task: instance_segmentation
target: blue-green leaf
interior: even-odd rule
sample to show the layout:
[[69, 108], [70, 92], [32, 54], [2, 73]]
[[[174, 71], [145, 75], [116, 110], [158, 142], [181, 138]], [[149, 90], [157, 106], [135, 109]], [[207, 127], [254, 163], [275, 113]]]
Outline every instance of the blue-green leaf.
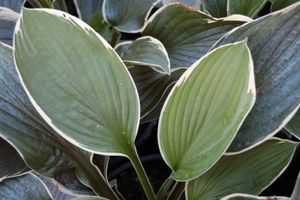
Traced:
[[0, 8], [0, 41], [10, 45], [12, 44], [12, 40], [15, 27], [17, 21], [19, 17], [19, 14], [12, 10], [7, 8], [1, 7]]
[[268, 1], [269, 0], [228, 0], [228, 15], [236, 14], [240, 14], [248, 16], [252, 18], [255, 18]]

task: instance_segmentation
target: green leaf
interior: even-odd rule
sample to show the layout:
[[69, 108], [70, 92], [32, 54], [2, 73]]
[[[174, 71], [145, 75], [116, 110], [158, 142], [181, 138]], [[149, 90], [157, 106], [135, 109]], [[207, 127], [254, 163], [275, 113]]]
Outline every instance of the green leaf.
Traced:
[[291, 200], [299, 200], [300, 194], [300, 170], [298, 176], [296, 183], [294, 187], [294, 190], [291, 196]]
[[74, 198], [71, 200], [108, 200], [106, 199], [101, 197], [95, 196], [86, 196], [84, 197], [80, 197]]
[[271, 136], [284, 127], [300, 106], [300, 70], [299, 72], [300, 59], [299, 55], [300, 51], [300, 2], [283, 10], [265, 16], [238, 28], [230, 32], [223, 37], [216, 46], [233, 42], [248, 38], [248, 44], [252, 54], [254, 62], [257, 93], [257, 99], [254, 107], [251, 111], [230, 147], [229, 151], [234, 152], [243, 150], [259, 143]]
[[245, 41], [221, 47], [211, 52], [191, 66], [180, 78], [173, 88], [166, 101], [160, 119], [158, 132], [159, 136], [159, 147], [165, 161], [172, 170], [172, 177], [177, 180], [184, 181], [192, 179], [202, 174], [210, 168], [222, 155], [232, 141], [244, 119], [254, 103], [255, 99], [255, 89], [252, 59], [248, 48]]
[[228, 11], [227, 9], [228, 15], [236, 14], [240, 14], [248, 16], [252, 18], [255, 18], [268, 1], [269, 0], [256, 0], [252, 1], [246, 0], [228, 0]]
[[275, 196], [269, 197], [271, 196], [267, 197], [264, 197], [252, 195], [244, 194], [231, 194], [233, 195], [229, 195], [221, 199], [222, 200], [289, 200], [289, 198], [287, 197], [281, 197]]
[[55, 0], [26, 0], [35, 8], [53, 8], [53, 4]]
[[28, 174], [23, 176], [22, 176], [4, 180], [4, 181], [0, 182], [0, 193], [1, 199], [14, 200], [30, 200], [34, 199], [43, 200], [52, 200], [51, 194], [49, 192], [46, 187], [39, 178], [32, 174]]
[[[46, 121], [61, 135], [74, 144], [88, 151], [107, 154], [127, 155], [131, 152], [137, 132], [140, 111], [137, 91], [128, 71], [125, 66], [115, 52], [104, 39], [100, 36], [90, 27], [77, 18], [59, 11], [46, 9], [32, 10], [25, 9], [23, 13], [20, 23], [15, 35], [15, 57], [18, 69], [23, 80], [24, 85], [31, 96], [35, 107]], [[47, 28], [43, 24], [48, 24]]]
[[204, 11], [205, 11], [211, 15], [211, 16], [216, 17], [226, 17], [227, 15], [227, 0], [201, 0], [202, 6]]
[[175, 3], [161, 8], [149, 19], [145, 28], [142, 34], [145, 35], [149, 35], [161, 41], [167, 50], [170, 58], [172, 68], [179, 67], [188, 67], [201, 57], [206, 54], [213, 45], [216, 42], [226, 33], [230, 30], [244, 23], [246, 20], [237, 16], [223, 19], [219, 19], [213, 18], [203, 13]]
[[183, 4], [187, 6], [193, 7], [195, 9], [199, 10], [200, 8], [200, 1], [202, 0], [162, 0], [164, 6], [165, 5], [176, 2], [178, 2]]
[[186, 191], [187, 199], [192, 200], [204, 199], [209, 200], [219, 199], [233, 193], [244, 193], [257, 195], [269, 185], [283, 172], [290, 161], [296, 147], [296, 143], [277, 139], [271, 139], [254, 148], [239, 154], [233, 155], [225, 155], [207, 172], [198, 178], [188, 183]]
[[0, 182], [5, 179], [16, 176], [18, 176], [27, 172], [31, 170], [26, 166], [26, 165], [18, 153], [10, 144], [5, 141], [1, 139], [0, 140]]
[[13, 10], [18, 13], [20, 13], [23, 6], [23, 3], [26, 1], [24, 0], [0, 0], [0, 5], [1, 7], [5, 7]]
[[293, 117], [288, 123], [285, 127], [288, 131], [289, 132], [299, 139], [300, 139], [300, 110], [298, 110], [296, 114]]
[[299, 2], [299, 0], [273, 0], [272, 7], [271, 5], [271, 10], [272, 12], [282, 9], [291, 5], [297, 2]]
[[159, 104], [169, 87], [175, 83], [183, 73], [186, 69], [179, 68], [171, 71], [170, 75], [160, 73], [146, 66], [135, 66], [129, 69], [129, 70], [135, 82], [139, 94], [141, 105], [141, 118], [145, 117], [151, 111]]
[[17, 21], [19, 17], [19, 14], [12, 10], [7, 8], [1, 7], [0, 8], [0, 41], [10, 45], [12, 44], [12, 40], [15, 26]]
[[158, 3], [158, 0], [121, 0], [123, 1], [117, 0], [104, 0], [103, 7], [104, 18], [115, 28], [121, 32], [134, 33], [140, 32], [144, 25], [145, 21], [148, 17], [152, 8]]
[[68, 12], [68, 10], [65, 0], [55, 0], [53, 6], [54, 4], [54, 8], [57, 9], [67, 12]]
[[[135, 65], [141, 65], [148, 66], [162, 73], [170, 74], [170, 61], [166, 50], [162, 43], [158, 40], [150, 36], [145, 36], [139, 38], [132, 42], [121, 43], [116, 47], [116, 51], [124, 61], [126, 65], [130, 66]], [[121, 47], [124, 46], [126, 47]]]
[[22, 87], [14, 65], [13, 54], [12, 48], [2, 43], [0, 43], [0, 114], [0, 136], [6, 139], [16, 147], [28, 165], [42, 175], [50, 177], [56, 177], [66, 170], [72, 169], [75, 167], [84, 171], [87, 178], [96, 191], [101, 195], [103, 190], [105, 194], [108, 190], [106, 181], [102, 175], [98, 173], [98, 171], [90, 162], [91, 154], [73, 146], [60, 136], [43, 121], [30, 102]]

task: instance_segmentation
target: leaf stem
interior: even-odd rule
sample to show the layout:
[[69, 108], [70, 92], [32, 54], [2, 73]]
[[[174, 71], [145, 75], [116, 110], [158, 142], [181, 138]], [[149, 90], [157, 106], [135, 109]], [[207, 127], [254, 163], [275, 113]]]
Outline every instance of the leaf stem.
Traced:
[[168, 193], [171, 189], [174, 184], [175, 181], [174, 180], [172, 177], [169, 177], [169, 179], [168, 177], [160, 188], [157, 194], [156, 195], [156, 196], [158, 200], [162, 200], [166, 199], [166, 198], [168, 195]]
[[139, 158], [136, 148], [133, 145], [132, 149], [132, 153], [129, 156], [129, 158], [131, 161], [134, 167], [137, 174], [142, 185], [146, 195], [148, 199], [149, 200], [156, 200], [156, 197], [151, 184]]
[[180, 198], [184, 191], [185, 187], [185, 182], [176, 182], [174, 186], [167, 199], [168, 200], [176, 200], [180, 199]]

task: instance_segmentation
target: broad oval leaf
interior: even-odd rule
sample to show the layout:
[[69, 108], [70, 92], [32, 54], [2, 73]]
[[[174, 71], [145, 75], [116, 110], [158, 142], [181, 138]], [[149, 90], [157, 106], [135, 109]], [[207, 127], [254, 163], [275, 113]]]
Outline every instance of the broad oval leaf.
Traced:
[[256, 196], [254, 195], [242, 194], [236, 193], [238, 194], [232, 194], [225, 197], [220, 200], [289, 200], [290, 198], [286, 197], [278, 196], [280, 197], [276, 196], [270, 197], [271, 196], [267, 197]]
[[5, 179], [13, 177], [18, 176], [27, 172], [31, 170], [26, 166], [26, 165], [21, 157], [15, 149], [7, 142], [1, 139], [0, 140], [0, 182]]
[[220, 19], [213, 18], [203, 13], [184, 6], [180, 4], [175, 3], [163, 7], [154, 13], [148, 21], [146, 27], [142, 33], [144, 35], [149, 35], [161, 41], [167, 50], [170, 58], [172, 68], [179, 67], [188, 67], [201, 57], [206, 54], [211, 47], [226, 33], [232, 29], [242, 24], [247, 20], [238, 17], [234, 18], [235, 17]]
[[204, 11], [208, 13], [212, 16], [221, 18], [222, 17], [226, 17], [227, 15], [227, 1], [229, 0], [201, 0], [202, 6]]
[[170, 61], [166, 50], [162, 43], [158, 40], [150, 36], [143, 36], [132, 42], [121, 43], [116, 47], [116, 51], [124, 61], [126, 65], [132, 66], [133, 65], [141, 65], [150, 67], [160, 72], [170, 74]]
[[236, 14], [240, 14], [248, 16], [252, 18], [255, 18], [268, 1], [269, 0], [256, 0], [252, 1], [246, 0], [228, 0], [228, 11], [227, 9], [228, 15]]
[[159, 147], [165, 161], [172, 169], [172, 177], [177, 180], [190, 180], [200, 175], [206, 171], [219, 159], [230, 144], [244, 119], [254, 103], [255, 99], [255, 89], [252, 59], [248, 48], [245, 41], [218, 48], [192, 65], [180, 78], [173, 88], [165, 103], [160, 117], [158, 133], [159, 135]]
[[4, 180], [4, 181], [0, 182], [0, 191], [1, 199], [14, 200], [30, 200], [34, 199], [45, 200], [52, 200], [52, 197], [48, 190], [44, 184], [39, 178], [32, 174], [28, 174], [23, 176], [22, 176]]
[[91, 184], [99, 194], [105, 194], [109, 189], [106, 185], [106, 181], [94, 166], [90, 162], [91, 154], [76, 147], [68, 142], [47, 125], [33, 107], [20, 82], [14, 65], [13, 54], [13, 49], [5, 44], [0, 43], [0, 129], [0, 136], [4, 138], [14, 145], [28, 165], [29, 166], [42, 175], [50, 177], [56, 177], [66, 170], [72, 169], [75, 167], [84, 171], [86, 176], [91, 181]]
[[188, 200], [196, 200], [200, 199], [211, 200], [219, 199], [233, 193], [244, 193], [258, 195], [262, 190], [268, 186], [283, 172], [290, 161], [297, 144], [287, 141], [276, 139], [271, 139], [254, 148], [239, 154], [223, 156], [215, 165], [204, 174], [198, 178], [188, 183], [186, 190], [186, 196]]
[[117, 0], [104, 0], [103, 10], [104, 18], [119, 31], [130, 33], [135, 33], [140, 32], [144, 25], [145, 21], [148, 17], [152, 8], [160, 1], [158, 0], [121, 0], [123, 1]]
[[46, 121], [61, 135], [73, 144], [92, 152], [111, 154], [126, 155], [130, 152], [136, 136], [139, 119], [139, 101], [137, 91], [130, 75], [122, 61], [108, 43], [90, 27], [77, 18], [60, 11], [45, 9], [39, 9], [33, 10], [25, 9], [15, 33], [15, 57], [17, 66], [26, 88], [35, 107]]
[[297, 2], [299, 2], [299, 0], [272, 0], [271, 11], [273, 12], [284, 8]]
[[252, 54], [254, 62], [257, 93], [257, 99], [254, 107], [248, 116], [228, 151], [235, 152], [248, 148], [261, 142], [267, 138], [273, 135], [279, 130], [284, 127], [300, 106], [300, 72], [299, 68], [300, 62], [300, 2], [287, 8], [271, 14], [240, 27], [230, 32], [223, 37], [217, 45], [230, 43], [236, 41], [248, 38], [248, 44]]
[[165, 5], [176, 2], [178, 2], [183, 4], [187, 6], [193, 7], [195, 9], [199, 10], [200, 8], [200, 1], [202, 0], [162, 0], [164, 6]]
[[0, 41], [10, 45], [12, 44], [12, 40], [15, 27], [17, 21], [19, 17], [19, 14], [12, 10], [7, 8], [1, 7], [0, 8]]
[[0, 0], [0, 5], [1, 7], [5, 7], [13, 10], [18, 13], [21, 12], [22, 7], [24, 2], [26, 1], [24, 0]]
[[285, 127], [288, 131], [289, 132], [299, 139], [300, 139], [300, 110], [298, 110], [296, 114], [293, 117], [288, 123]]

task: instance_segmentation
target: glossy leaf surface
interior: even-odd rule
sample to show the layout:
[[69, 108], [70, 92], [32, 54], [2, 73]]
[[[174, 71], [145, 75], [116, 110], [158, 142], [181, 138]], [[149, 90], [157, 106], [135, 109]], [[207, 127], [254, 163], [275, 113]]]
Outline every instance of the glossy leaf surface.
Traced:
[[229, 18], [221, 19], [213, 18], [201, 12], [175, 3], [161, 8], [153, 15], [151, 17], [147, 23], [146, 27], [142, 34], [145, 35], [149, 35], [161, 41], [166, 48], [170, 58], [172, 68], [179, 67], [188, 67], [201, 57], [206, 54], [213, 45], [218, 40], [226, 33], [232, 29], [248, 21], [237, 16]]
[[151, 67], [156, 70], [160, 72], [169, 74], [170, 72], [170, 62], [167, 51], [166, 50], [162, 43], [158, 40], [150, 36], [145, 36], [139, 38], [133, 42], [125, 43], [125, 47], [120, 46], [116, 48], [117, 53], [119, 54], [125, 63], [126, 64], [130, 66], [135, 65], [142, 65]]
[[15, 26], [19, 16], [19, 14], [12, 10], [7, 8], [1, 7], [0, 8], [0, 41], [10, 45], [12, 44], [12, 40]]
[[118, 30], [124, 32], [133, 33], [140, 32], [140, 31], [144, 25], [146, 19], [148, 18], [150, 11], [153, 7], [158, 1], [159, 0], [121, 0], [123, 1], [117, 0], [104, 0], [104, 4], [103, 8], [104, 14], [105, 19]]
[[201, 0], [202, 5], [204, 10], [212, 16], [221, 18], [222, 17], [226, 17], [227, 15], [227, 1], [229, 0]]
[[0, 6], [8, 8], [14, 10], [14, 11], [19, 13], [20, 12], [21, 12], [22, 7], [25, 0], [0, 0]]
[[240, 14], [248, 16], [252, 18], [255, 18], [268, 1], [269, 0], [256, 0], [252, 1], [246, 0], [228, 0], [228, 15], [236, 14]]
[[5, 141], [1, 139], [0, 140], [0, 182], [5, 179], [8, 178], [12, 177], [17, 176], [24, 173], [29, 171], [30, 170], [26, 165], [19, 154], [18, 153], [10, 144]]
[[34, 175], [32, 174], [28, 174], [26, 175], [9, 179], [0, 182], [0, 193], [1, 199], [6, 200], [31, 200], [35, 199], [42, 200], [52, 200], [52, 198], [49, 192], [46, 187], [41, 181], [41, 180]]
[[159, 124], [159, 147], [164, 159], [172, 170], [172, 177], [177, 180], [190, 180], [202, 174], [206, 171], [220, 158], [231, 142], [244, 119], [251, 108], [255, 100], [255, 89], [252, 59], [248, 48], [245, 41], [218, 48], [201, 59], [194, 64], [182, 75], [173, 88], [166, 101], [161, 114]]
[[268, 15], [238, 28], [224, 36], [221, 40], [219, 44], [224, 44], [248, 38], [248, 44], [252, 54], [255, 68], [255, 73], [257, 92], [257, 100], [254, 106], [231, 146], [229, 150], [234, 152], [243, 150], [259, 143], [271, 136], [284, 127], [289, 120], [295, 113], [298, 109], [300, 105], [300, 73], [299, 69], [300, 63], [300, 2], [285, 9]]
[[[23, 79], [23, 83], [33, 98], [34, 105], [49, 124], [71, 143], [93, 152], [111, 154], [127, 154], [135, 139], [139, 117], [139, 107], [137, 91], [127, 69], [115, 52], [106, 41], [82, 21], [66, 13], [54, 10], [40, 9], [36, 10], [24, 10], [15, 38], [15, 53], [17, 66]], [[45, 28], [44, 24], [50, 25]]]
[[187, 188], [187, 198], [190, 200], [206, 199], [207, 200], [219, 199], [233, 193], [244, 193], [257, 195], [265, 188], [273, 182], [284, 170], [290, 161], [295, 149], [296, 144], [291, 142], [277, 139], [271, 139], [254, 148], [239, 154], [227, 156], [223, 156], [210, 170], [198, 178], [188, 183]]

